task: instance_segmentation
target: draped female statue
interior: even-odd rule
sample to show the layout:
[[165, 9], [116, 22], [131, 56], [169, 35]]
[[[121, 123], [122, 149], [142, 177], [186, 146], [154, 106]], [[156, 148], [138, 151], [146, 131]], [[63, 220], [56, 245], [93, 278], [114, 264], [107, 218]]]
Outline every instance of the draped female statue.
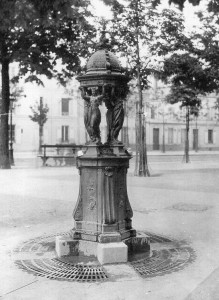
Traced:
[[91, 91], [91, 95], [89, 95], [87, 89], [81, 87], [81, 93], [82, 97], [85, 101], [84, 119], [84, 123], [90, 139], [89, 143], [101, 144], [99, 143], [101, 143], [100, 128], [99, 128], [101, 120], [101, 115], [99, 107], [102, 103], [102, 101], [104, 97], [104, 87], [101, 95], [98, 95], [98, 88], [96, 87], [91, 87], [90, 89]]

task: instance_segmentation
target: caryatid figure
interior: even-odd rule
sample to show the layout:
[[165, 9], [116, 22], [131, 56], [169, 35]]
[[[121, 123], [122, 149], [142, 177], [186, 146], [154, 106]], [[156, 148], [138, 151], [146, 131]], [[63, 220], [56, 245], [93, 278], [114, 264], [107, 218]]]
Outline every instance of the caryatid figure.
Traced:
[[110, 86], [110, 90], [108, 94], [107, 95], [108, 97], [105, 96], [105, 104], [108, 110], [106, 114], [107, 125], [108, 129], [107, 139], [107, 143], [116, 145], [117, 144], [121, 144], [120, 140], [119, 142], [118, 140], [118, 136], [121, 129], [123, 125], [124, 119], [124, 111], [123, 104], [122, 89], [119, 93], [114, 86]]
[[99, 107], [102, 103], [105, 94], [105, 90], [103, 86], [102, 90], [102, 94], [98, 96], [98, 88], [96, 87], [92, 87], [90, 88], [91, 92], [91, 95], [88, 95], [88, 90], [83, 87], [81, 87], [81, 93], [82, 97], [85, 101], [84, 119], [84, 123], [90, 139], [89, 143], [101, 144], [100, 128], [99, 128], [101, 120], [101, 115]]

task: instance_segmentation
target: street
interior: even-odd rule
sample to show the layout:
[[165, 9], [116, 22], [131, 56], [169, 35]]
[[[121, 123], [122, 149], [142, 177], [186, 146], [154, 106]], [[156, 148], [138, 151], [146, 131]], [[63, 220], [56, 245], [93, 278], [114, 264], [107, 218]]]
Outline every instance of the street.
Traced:
[[128, 299], [132, 300], [139, 299], [186, 299], [218, 299], [219, 258], [218, 254], [219, 240], [219, 184], [219, 156], [210, 156], [206, 159], [199, 161], [192, 159], [190, 164], [186, 164], [179, 161], [168, 159], [151, 161], [149, 165], [151, 177], [141, 178], [133, 176], [134, 162], [131, 162], [128, 174], [128, 193], [133, 212], [133, 227], [138, 231], [143, 231], [170, 239], [179, 245], [183, 243], [193, 252], [193, 259], [185, 267], [174, 272], [168, 272], [148, 277], [142, 277], [132, 268], [126, 264], [120, 264], [120, 267], [106, 266], [106, 270], [113, 275], [105, 282], [73, 282], [52, 280], [42, 277], [35, 276], [19, 269], [14, 262], [17, 258], [15, 248], [27, 241], [39, 237], [69, 231], [73, 226], [72, 212], [77, 200], [79, 185], [79, 176], [76, 167], [41, 167], [33, 168], [33, 166], [23, 167], [21, 162], [11, 170], [1, 170], [0, 175], [1, 189], [0, 194], [1, 216], [1, 246], [0, 250], [1, 256], [0, 295], [5, 299], [70, 299], [106, 299], [115, 300]]

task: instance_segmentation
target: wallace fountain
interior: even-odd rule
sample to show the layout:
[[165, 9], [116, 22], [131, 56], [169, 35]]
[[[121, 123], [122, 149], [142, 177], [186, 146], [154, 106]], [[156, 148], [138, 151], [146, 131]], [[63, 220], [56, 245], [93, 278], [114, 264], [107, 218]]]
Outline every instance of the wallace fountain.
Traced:
[[[110, 51], [108, 42], [105, 37], [98, 47], [98, 49], [90, 58], [87, 63], [85, 73], [78, 76], [77, 79], [80, 83], [81, 95], [84, 101], [84, 124], [90, 140], [84, 147], [85, 150], [83, 154], [77, 158], [77, 168], [79, 169], [80, 183], [78, 199], [73, 213], [74, 223], [74, 227], [68, 236], [58, 236], [56, 239], [56, 252], [58, 257], [68, 256], [73, 257], [75, 256], [94, 257], [98, 260], [100, 264], [128, 262], [128, 254], [135, 252], [145, 252], [150, 250], [149, 239], [145, 234], [136, 234], [136, 230], [132, 228], [132, 222], [133, 212], [128, 198], [127, 189], [127, 172], [129, 165], [129, 161], [132, 157], [126, 150], [124, 146], [118, 139], [119, 133], [123, 125], [124, 117], [123, 101], [125, 100], [128, 89], [128, 85], [129, 77], [125, 75], [116, 56]], [[101, 140], [100, 124], [102, 116], [99, 107], [101, 104], [105, 104], [107, 111], [106, 115], [107, 129], [107, 141], [103, 144]]]
[[[77, 157], [77, 166], [80, 178], [78, 199], [73, 213], [74, 223], [73, 229], [55, 234], [49, 234], [31, 239], [19, 245], [14, 251], [13, 258], [17, 267], [33, 275], [51, 279], [85, 283], [109, 280], [107, 284], [97, 288], [97, 285], [85, 285], [81, 288], [77, 285], [72, 285], [57, 283], [51, 283], [32, 278], [30, 283], [15, 290], [17, 292], [24, 291], [26, 287], [33, 283], [37, 284], [32, 289], [38, 300], [47, 296], [51, 299], [66, 299], [70, 297], [76, 299], [106, 299], [119, 299], [117, 292], [125, 299], [141, 299], [145, 292], [145, 286], [151, 285], [151, 278], [179, 271], [195, 260], [196, 254], [186, 240], [180, 241], [150, 232], [137, 232], [132, 226], [133, 212], [127, 195], [127, 173], [131, 156], [127, 151], [122, 143], [118, 140], [124, 117], [123, 103], [126, 97], [129, 79], [123, 71], [117, 58], [110, 50], [107, 40], [103, 39], [96, 52], [91, 56], [86, 65], [86, 71], [77, 78], [80, 83], [81, 97], [80, 101], [84, 101], [84, 121], [86, 130], [89, 136], [89, 142], [84, 145], [82, 155]], [[107, 138], [105, 144], [101, 139], [100, 125], [101, 119], [106, 117], [100, 112], [99, 105], [106, 105]], [[168, 282], [168, 279], [154, 281], [154, 292], [157, 292], [157, 282]], [[165, 286], [165, 293], [168, 287], [173, 287], [173, 277], [170, 277], [170, 285]], [[62, 230], [67, 227], [64, 222]], [[145, 199], [146, 195], [140, 194]], [[118, 285], [113, 284], [118, 280]], [[158, 294], [152, 293], [152, 297]]]

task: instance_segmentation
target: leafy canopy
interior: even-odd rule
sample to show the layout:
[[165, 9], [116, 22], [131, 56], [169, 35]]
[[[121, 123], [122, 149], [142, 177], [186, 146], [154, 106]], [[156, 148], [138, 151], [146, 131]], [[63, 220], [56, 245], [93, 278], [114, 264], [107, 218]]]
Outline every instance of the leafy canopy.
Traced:
[[18, 80], [20, 76], [28, 74], [26, 81], [35, 81], [42, 83], [38, 75], [43, 74], [50, 78], [57, 77], [60, 82], [64, 83], [66, 77], [70, 77], [77, 71], [80, 66], [80, 57], [88, 57], [87, 42], [95, 35], [95, 30], [89, 23], [88, 18], [90, 14], [88, 9], [89, 1], [85, 0], [49, 0], [45, 1], [41, 0], [0, 0], [0, 64], [6, 59], [9, 63], [18, 62], [20, 66], [18, 76], [13, 79]]
[[[149, 50], [151, 44], [157, 35], [157, 31], [158, 23], [162, 24], [164, 20], [163, 15], [158, 12], [153, 6], [150, 0], [128, 0], [125, 5], [119, 4], [116, 0], [112, 8], [115, 17], [107, 25], [107, 31], [110, 32], [112, 43], [114, 50], [118, 54], [125, 60], [129, 75], [133, 78], [137, 78], [140, 69], [141, 85], [142, 89], [150, 87], [148, 77], [152, 74], [159, 72], [155, 67], [154, 61], [155, 57]], [[169, 39], [173, 32], [170, 32]]]
[[32, 115], [29, 115], [29, 118], [34, 122], [38, 123], [40, 127], [41, 126], [42, 126], [46, 123], [47, 119], [47, 116], [49, 109], [46, 103], [44, 106], [44, 104], [41, 97], [40, 102], [41, 103], [36, 102], [35, 105], [30, 107], [31, 111], [32, 111]]

